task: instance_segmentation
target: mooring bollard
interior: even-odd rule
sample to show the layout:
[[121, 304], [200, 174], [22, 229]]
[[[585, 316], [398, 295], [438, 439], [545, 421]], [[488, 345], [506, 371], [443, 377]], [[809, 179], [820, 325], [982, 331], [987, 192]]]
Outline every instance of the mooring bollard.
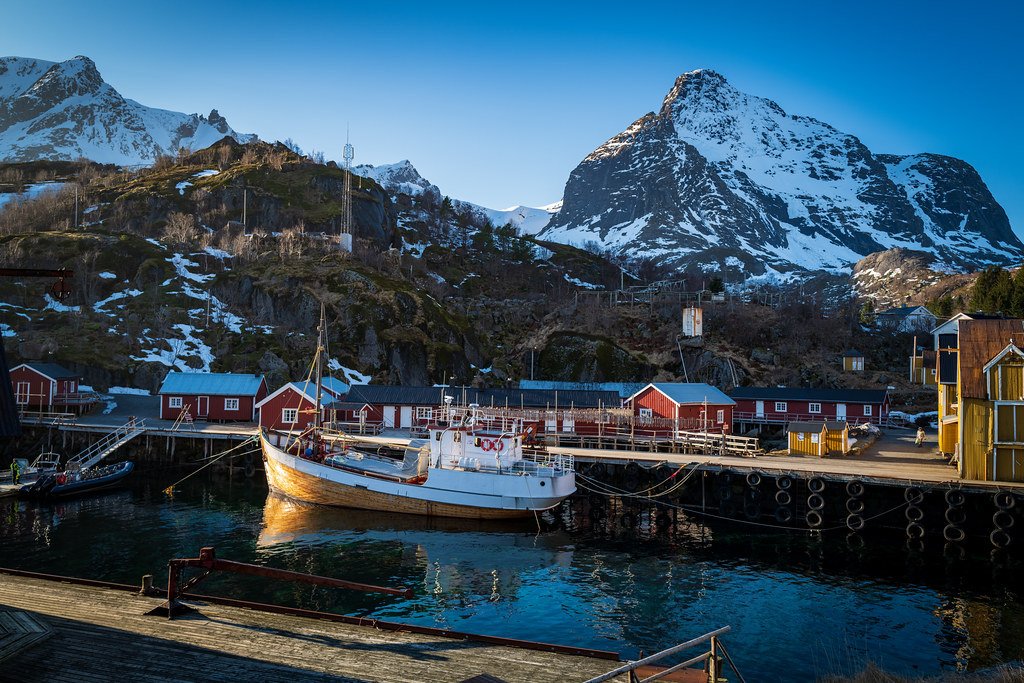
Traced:
[[143, 595], [152, 595], [154, 591], [153, 586], [153, 575], [147, 574], [148, 575], [143, 575], [142, 580], [140, 594]]

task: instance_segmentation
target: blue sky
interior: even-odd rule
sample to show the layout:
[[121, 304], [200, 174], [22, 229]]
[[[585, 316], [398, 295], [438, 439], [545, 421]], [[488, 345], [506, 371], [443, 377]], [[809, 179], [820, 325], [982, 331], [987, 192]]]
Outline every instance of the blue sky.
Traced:
[[407, 158], [445, 193], [496, 208], [517, 204], [539, 205], [559, 199], [569, 172], [592, 150], [646, 112], [657, 109], [677, 74], [702, 66], [719, 71], [741, 90], [773, 99], [789, 112], [812, 115], [862, 139], [875, 153], [935, 152], [964, 158], [979, 171], [1019, 232], [1024, 233], [1024, 171], [1022, 57], [1018, 43], [1024, 15], [1020, 2], [882, 2], [677, 2], [669, 3], [455, 3], [245, 2], [187, 3], [91, 2], [7, 3], [0, 26], [0, 53], [58, 61], [81, 53], [93, 57], [105, 79], [126, 96], [151, 106], [204, 114], [216, 107], [235, 129], [271, 140], [288, 138], [337, 159], [349, 124], [358, 162], [380, 164]]

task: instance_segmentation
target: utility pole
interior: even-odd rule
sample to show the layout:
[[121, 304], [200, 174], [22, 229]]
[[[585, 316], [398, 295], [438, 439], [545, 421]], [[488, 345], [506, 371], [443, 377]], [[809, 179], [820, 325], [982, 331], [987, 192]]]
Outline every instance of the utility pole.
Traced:
[[73, 227], [77, 229], [79, 222], [78, 218], [79, 212], [79, 189], [77, 181], [75, 187], [75, 193], [74, 216], [74, 223]]

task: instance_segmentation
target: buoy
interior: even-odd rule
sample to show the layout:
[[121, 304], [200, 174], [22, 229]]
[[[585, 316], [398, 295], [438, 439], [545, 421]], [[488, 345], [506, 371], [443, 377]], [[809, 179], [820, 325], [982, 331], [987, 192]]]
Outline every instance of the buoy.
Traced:
[[859, 531], [863, 529], [865, 525], [865, 521], [861, 515], [857, 514], [849, 514], [846, 520], [846, 524], [849, 529], [853, 531]]
[[808, 482], [808, 489], [813, 493], [821, 493], [825, 488], [825, 482], [822, 478], [818, 477], [812, 477]]
[[778, 505], [783, 506], [788, 506], [792, 501], [792, 497], [790, 493], [786, 490], [778, 490], [775, 495], [775, 500]]
[[960, 528], [952, 524], [947, 524], [943, 530], [943, 536], [946, 541], [953, 543], [958, 543], [963, 541], [966, 537], [965, 532]]
[[857, 480], [852, 480], [846, 484], [846, 490], [849, 496], [854, 497], [859, 497], [863, 496], [865, 489], [864, 484]]
[[849, 498], [846, 504], [846, 508], [849, 513], [859, 515], [863, 513], [865, 509], [865, 504], [863, 500], [859, 498]]
[[807, 500], [807, 506], [813, 511], [819, 511], [823, 509], [825, 505], [824, 498], [818, 493], [812, 493]]

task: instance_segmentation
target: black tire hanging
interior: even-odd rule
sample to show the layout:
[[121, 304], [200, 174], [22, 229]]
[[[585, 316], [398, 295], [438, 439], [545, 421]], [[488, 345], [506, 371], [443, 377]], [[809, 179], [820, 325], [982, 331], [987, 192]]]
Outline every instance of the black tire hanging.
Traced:
[[994, 494], [993, 499], [995, 506], [1000, 510], [1006, 511], [1012, 509], [1015, 505], [1015, 497], [1010, 493], [1005, 491], [1001, 491]]
[[822, 524], [824, 520], [822, 514], [817, 510], [812, 509], [806, 513], [805, 518], [808, 527], [815, 529], [819, 528]]
[[813, 493], [819, 494], [824, 491], [825, 487], [825, 482], [822, 478], [818, 477], [812, 477], [808, 482], [808, 489]]
[[787, 491], [792, 487], [793, 481], [791, 477], [787, 476], [782, 476], [777, 479], [776, 483], [779, 490]]
[[952, 525], [962, 525], [966, 520], [966, 511], [960, 507], [950, 507], [945, 512], [945, 520]]
[[1003, 530], [1009, 529], [1013, 527], [1015, 523], [1015, 517], [1007, 510], [1001, 510], [1003, 509], [997, 511], [993, 514], [992, 521], [996, 528]]
[[846, 520], [847, 527], [852, 531], [860, 531], [864, 529], [865, 525], [865, 520], [860, 514], [849, 514]]
[[956, 489], [950, 489], [945, 494], [945, 500], [950, 507], [959, 507], [964, 504], [966, 497], [962, 490]]
[[990, 534], [990, 541], [995, 548], [1000, 549], [1008, 547], [1011, 542], [1011, 537], [1007, 532], [1001, 529], [995, 529]]
[[824, 508], [825, 504], [824, 498], [818, 493], [812, 493], [807, 500], [807, 506], [813, 511], [820, 511]]
[[915, 505], [908, 505], [905, 511], [905, 516], [908, 521], [916, 523], [922, 521], [924, 517], [924, 511], [919, 507]]
[[775, 500], [778, 505], [782, 506], [786, 506], [790, 505], [792, 501], [792, 497], [790, 493], [786, 490], [778, 490], [775, 495]]
[[793, 519], [793, 511], [788, 507], [780, 507], [775, 510], [774, 516], [777, 522], [784, 524], [789, 524]]
[[916, 522], [910, 522], [906, 528], [906, 535], [909, 540], [919, 540], [923, 538], [924, 534], [924, 529], [922, 525]]
[[864, 495], [865, 491], [865, 487], [863, 483], [858, 480], [853, 480], [848, 482], [846, 488], [847, 494], [852, 497], [858, 498]]
[[959, 527], [952, 524], [947, 524], [943, 530], [943, 537], [948, 542], [955, 543], [959, 543], [965, 540], [966, 536], [965, 532]]
[[754, 488], [760, 485], [761, 481], [761, 475], [756, 472], [750, 472], [746, 477], [746, 481], [749, 486]]
[[863, 513], [865, 509], [865, 504], [862, 499], [853, 497], [855, 498], [849, 498], [846, 503], [847, 513], [859, 515]]
[[923, 493], [920, 488], [914, 487], [910, 487], [905, 490], [904, 498], [906, 503], [919, 503], [923, 501]]

